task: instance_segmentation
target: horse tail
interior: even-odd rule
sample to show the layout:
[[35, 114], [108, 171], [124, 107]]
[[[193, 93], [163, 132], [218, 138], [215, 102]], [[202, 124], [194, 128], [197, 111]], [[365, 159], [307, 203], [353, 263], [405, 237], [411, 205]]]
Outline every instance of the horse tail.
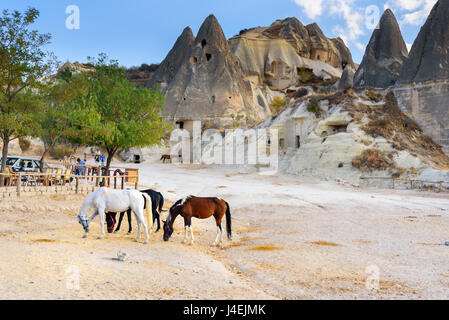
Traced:
[[164, 198], [162, 194], [160, 193], [159, 192], [160, 197], [159, 204], [159, 213], [161, 213], [163, 208], [164, 202]]
[[152, 204], [151, 199], [149, 195], [145, 193], [142, 193], [146, 203], [146, 211], [148, 223], [148, 229], [151, 230], [153, 226], [153, 221]]
[[226, 224], [227, 236], [229, 240], [232, 240], [232, 232], [231, 219], [231, 215], [230, 208], [229, 204], [225, 201], [226, 207]]

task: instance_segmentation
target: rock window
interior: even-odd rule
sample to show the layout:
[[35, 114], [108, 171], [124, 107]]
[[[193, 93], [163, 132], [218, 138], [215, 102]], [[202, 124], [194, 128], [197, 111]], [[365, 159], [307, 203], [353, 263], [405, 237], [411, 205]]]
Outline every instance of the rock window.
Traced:
[[192, 65], [197, 63], [198, 61], [197, 57], [193, 56], [192, 55], [189, 59], [189, 60]]
[[211, 57], [212, 59], [212, 54], [208, 53], [206, 53], [206, 57], [207, 61], [210, 61]]
[[204, 48], [207, 44], [207, 42], [204, 38], [201, 42], [201, 46]]

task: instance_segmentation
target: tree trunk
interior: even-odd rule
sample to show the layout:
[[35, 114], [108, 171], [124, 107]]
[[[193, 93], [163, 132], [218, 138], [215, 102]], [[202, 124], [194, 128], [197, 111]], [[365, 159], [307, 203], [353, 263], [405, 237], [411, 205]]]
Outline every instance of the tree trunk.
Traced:
[[39, 168], [41, 173], [43, 173], [43, 171], [44, 161], [46, 156], [54, 146], [57, 140], [57, 139], [58, 138], [54, 139], [48, 147], [49, 148], [44, 148], [44, 151], [41, 157], [40, 162], [40, 168]]
[[[6, 173], [7, 172], [7, 168], [6, 165], [8, 153], [9, 145], [9, 136], [3, 136], [2, 139], [3, 144], [2, 151], [1, 170], [2, 173]], [[0, 181], [0, 186], [3, 187], [4, 183], [4, 178], [2, 175]]]
[[108, 148], [107, 153], [108, 151], [108, 155], [106, 163], [105, 170], [106, 174], [108, 174], [108, 170], [109, 171], [112, 160], [116, 152], [117, 151], [113, 149], [109, 150]]

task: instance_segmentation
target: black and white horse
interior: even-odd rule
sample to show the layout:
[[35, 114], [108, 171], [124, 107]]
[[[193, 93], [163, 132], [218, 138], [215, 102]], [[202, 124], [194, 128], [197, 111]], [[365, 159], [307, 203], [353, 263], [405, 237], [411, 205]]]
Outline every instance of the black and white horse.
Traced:
[[[164, 203], [164, 199], [163, 195], [159, 192], [149, 189], [140, 192], [147, 194], [151, 199], [152, 209], [153, 223], [153, 227], [157, 220], [157, 228], [156, 232], [160, 231], [160, 214], [162, 210]], [[128, 234], [131, 234], [132, 230], [131, 215], [131, 209], [126, 210], [128, 211], [121, 212], [117, 227], [114, 232], [114, 227], [116, 223], [116, 212], [107, 212], [106, 215], [107, 229], [109, 233], [116, 232], [120, 231], [121, 224], [125, 213], [127, 214], [129, 229]]]

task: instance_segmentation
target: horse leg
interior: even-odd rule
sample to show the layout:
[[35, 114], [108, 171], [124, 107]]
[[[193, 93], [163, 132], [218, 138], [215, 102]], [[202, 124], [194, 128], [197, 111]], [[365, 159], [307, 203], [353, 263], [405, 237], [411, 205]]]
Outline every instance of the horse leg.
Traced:
[[191, 241], [190, 244], [193, 245], [194, 243], [194, 237], [192, 225], [190, 224], [189, 228], [190, 228], [191, 237]]
[[122, 221], [124, 216], [124, 212], [121, 212], [120, 215], [119, 221], [116, 229], [115, 232], [118, 232], [120, 229]]
[[157, 226], [156, 233], [160, 230], [161, 226], [160, 225], [160, 213], [157, 213], [155, 218], [157, 221]]
[[[221, 222], [219, 225], [217, 222], [217, 232], [215, 240], [213, 244], [213, 246], [218, 246], [219, 244], [220, 238], [220, 234], [222, 234]], [[221, 238], [222, 240], [222, 237]]]
[[217, 231], [216, 239], [215, 240], [213, 244], [213, 246], [218, 246], [218, 245], [223, 243], [223, 238], [222, 221], [223, 215], [219, 215], [215, 214], [214, 217], [216, 221]]
[[101, 239], [105, 233], [104, 223], [105, 219], [105, 213], [103, 208], [102, 208], [98, 210], [98, 213], [100, 217], [100, 221], [101, 231], [100, 236], [99, 234], [98, 239]]
[[194, 238], [193, 231], [191, 223], [191, 217], [189, 216], [188, 215], [185, 219], [184, 217], [185, 221], [185, 225], [190, 229], [190, 233], [191, 237], [190, 245], [193, 245], [194, 243]]
[[185, 234], [184, 238], [182, 242], [184, 245], [187, 241], [188, 233], [188, 227], [185, 223]]
[[131, 209], [128, 209], [127, 214], [128, 221], [129, 227], [128, 235], [130, 235], [132, 231], [132, 226], [131, 213]]

